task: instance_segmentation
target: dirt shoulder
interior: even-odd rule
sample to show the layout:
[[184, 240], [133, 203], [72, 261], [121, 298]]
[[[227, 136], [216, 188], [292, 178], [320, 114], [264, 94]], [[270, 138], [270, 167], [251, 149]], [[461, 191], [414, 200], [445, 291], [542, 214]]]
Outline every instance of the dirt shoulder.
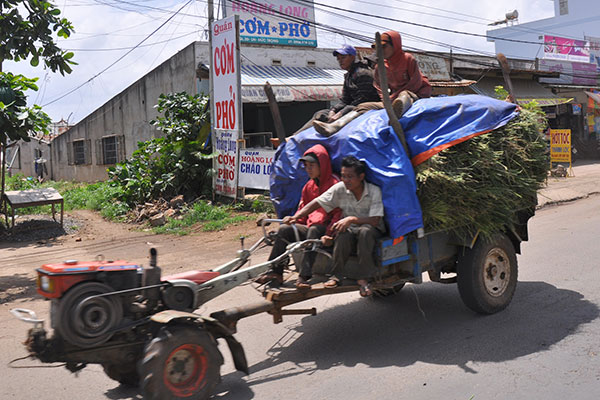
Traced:
[[[67, 213], [65, 229], [60, 229], [57, 223], [44, 222], [44, 216], [32, 216], [27, 218], [25, 224], [29, 224], [29, 236], [22, 234], [22, 226], [16, 225], [19, 233], [9, 236], [0, 236], [0, 304], [18, 298], [35, 297], [35, 269], [46, 263], [54, 263], [73, 259], [82, 261], [93, 260], [101, 254], [105, 259], [124, 260], [148, 266], [149, 249], [153, 247], [158, 250], [158, 263], [165, 274], [198, 269], [209, 269], [235, 258], [237, 250], [241, 249], [239, 237], [244, 236], [246, 249], [262, 236], [262, 231], [254, 221], [245, 221], [217, 232], [196, 232], [186, 236], [162, 235], [141, 231], [129, 224], [113, 223], [105, 220], [96, 213], [84, 209]], [[255, 253], [254, 261], [266, 259], [267, 248]]]

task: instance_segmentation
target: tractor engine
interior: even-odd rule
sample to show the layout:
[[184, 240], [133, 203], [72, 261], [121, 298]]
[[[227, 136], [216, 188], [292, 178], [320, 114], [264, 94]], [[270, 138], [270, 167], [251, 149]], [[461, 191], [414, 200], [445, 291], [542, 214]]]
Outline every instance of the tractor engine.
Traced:
[[[128, 290], [142, 286], [143, 269], [137, 265], [121, 261], [107, 261], [79, 262], [70, 260], [62, 263], [44, 265], [38, 269], [37, 286], [38, 293], [51, 300], [51, 325], [57, 335], [69, 343], [81, 347], [97, 346], [111, 339], [114, 329], [128, 322], [137, 319], [142, 309], [134, 306], [139, 292]], [[118, 294], [113, 292], [123, 292]]]

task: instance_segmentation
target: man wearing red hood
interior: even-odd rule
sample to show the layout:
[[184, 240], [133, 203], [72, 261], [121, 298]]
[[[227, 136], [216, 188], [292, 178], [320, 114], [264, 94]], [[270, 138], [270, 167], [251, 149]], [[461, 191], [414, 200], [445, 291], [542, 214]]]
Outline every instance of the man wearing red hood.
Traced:
[[[432, 92], [428, 79], [421, 74], [416, 60], [412, 54], [403, 51], [401, 37], [397, 31], [389, 31], [381, 34], [381, 44], [383, 48], [384, 61], [393, 109], [399, 118], [410, 108], [416, 99], [430, 97]], [[315, 128], [322, 136], [330, 136], [334, 134], [351, 121], [368, 110], [383, 109], [383, 102], [364, 102], [337, 120], [331, 123], [315, 122]], [[375, 66], [373, 85], [382, 100], [382, 94], [378, 66]]]
[[[401, 37], [399, 33], [395, 31], [387, 31], [381, 35], [381, 44], [383, 47], [384, 61], [386, 69], [388, 85], [390, 90], [390, 99], [393, 100], [397, 98], [401, 92], [406, 90], [414, 93], [420, 98], [426, 98], [431, 96], [432, 90], [427, 77], [423, 76], [420, 71], [415, 57], [411, 54], [403, 51]], [[381, 98], [382, 94], [378, 72], [378, 67], [376, 66], [374, 74], [374, 85]]]
[[[302, 209], [307, 204], [325, 192], [340, 180], [332, 172], [330, 158], [326, 149], [322, 145], [317, 144], [306, 151], [300, 159], [310, 179], [303, 188], [298, 209]], [[318, 239], [325, 235], [332, 235], [332, 226], [341, 218], [341, 210], [337, 208], [328, 213], [320, 207], [305, 217], [294, 221], [299, 232], [300, 240], [311, 239]], [[295, 233], [290, 224], [290, 216], [283, 218], [283, 223], [279, 228], [269, 259], [273, 260], [285, 252], [287, 244], [296, 241]], [[299, 276], [296, 286], [300, 288], [309, 288], [308, 280], [312, 277], [312, 267], [316, 253], [308, 250], [304, 255], [302, 265], [300, 265]], [[283, 273], [284, 265], [273, 265], [271, 270], [258, 278], [255, 282], [262, 283], [274, 282], [283, 283]]]

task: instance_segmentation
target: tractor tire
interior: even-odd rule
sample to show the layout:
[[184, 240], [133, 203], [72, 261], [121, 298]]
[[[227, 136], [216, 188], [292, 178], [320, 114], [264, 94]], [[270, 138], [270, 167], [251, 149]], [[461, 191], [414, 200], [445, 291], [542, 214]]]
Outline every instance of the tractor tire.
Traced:
[[112, 288], [100, 282], [88, 281], [77, 285], [72, 288], [58, 301], [55, 313], [57, 320], [54, 324], [56, 330], [63, 339], [71, 344], [85, 348], [102, 344], [109, 340], [112, 335], [111, 330], [121, 322], [123, 309], [120, 299], [116, 296], [98, 297], [82, 305], [83, 300], [91, 296], [112, 292]]
[[488, 242], [480, 238], [472, 249], [465, 248], [464, 253], [459, 256], [457, 268], [457, 282], [460, 295], [465, 305], [472, 310], [481, 314], [491, 314], [501, 311], [509, 305], [516, 289], [518, 270], [516, 254], [512, 242], [505, 234], [495, 234]]
[[220, 368], [223, 363], [223, 358], [212, 335], [201, 327], [180, 324], [165, 326], [160, 330], [158, 336], [148, 343], [140, 369], [143, 398], [151, 400], [181, 399], [194, 400], [204, 400], [210, 397], [215, 387], [220, 382]]
[[102, 366], [106, 375], [110, 378], [122, 384], [122, 385], [135, 387], [139, 386], [140, 377], [137, 368], [137, 363], [114, 364], [110, 363], [103, 363]]
[[376, 289], [373, 293], [378, 297], [387, 297], [391, 296], [400, 292], [405, 285], [405, 282], [400, 283], [390, 288]]

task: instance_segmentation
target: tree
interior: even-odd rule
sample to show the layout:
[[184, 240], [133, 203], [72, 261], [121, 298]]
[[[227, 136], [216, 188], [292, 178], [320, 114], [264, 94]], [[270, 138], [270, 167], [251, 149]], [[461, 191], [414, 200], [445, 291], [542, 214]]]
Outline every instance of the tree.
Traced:
[[61, 11], [47, 0], [0, 0], [0, 127], [1, 197], [4, 192], [5, 160], [8, 139], [15, 141], [22, 139], [28, 142], [30, 131], [46, 131], [51, 119], [37, 106], [27, 107], [27, 98], [25, 94], [26, 89], [37, 90], [36, 79], [29, 79], [23, 76], [2, 72], [2, 65], [5, 60], [20, 61], [30, 58], [30, 64], [36, 68], [42, 60], [45, 67], [54, 72], [59, 72], [63, 75], [72, 72], [70, 65], [76, 64], [72, 59], [74, 53], [61, 50], [56, 43], [57, 37], [68, 38], [74, 29], [67, 19], [59, 17]]
[[138, 148], [129, 159], [108, 169], [109, 178], [123, 189], [121, 199], [130, 206], [161, 198], [169, 198], [181, 194], [188, 198], [194, 198], [200, 195], [210, 193], [212, 178], [211, 160], [213, 156], [209, 154], [204, 145], [210, 129], [209, 97], [204, 95], [190, 95], [182, 91], [181, 93], [161, 94], [158, 100], [157, 110], [164, 115], [149, 122], [165, 136], [138, 143]]
[[14, 75], [2, 72], [2, 65], [4, 60], [20, 61], [29, 58], [31, 66], [38, 66], [41, 59], [46, 68], [64, 75], [72, 72], [70, 65], [76, 64], [72, 59], [74, 53], [61, 50], [55, 42], [58, 37], [68, 38], [73, 30], [71, 23], [66, 18], [59, 18], [61, 11], [49, 2], [44, 0], [0, 0], [0, 144], [5, 146], [8, 138], [15, 141], [21, 139], [28, 141], [32, 129], [47, 131], [47, 126], [50, 120], [41, 110], [38, 105], [28, 109], [26, 102], [27, 97], [24, 92], [28, 89], [37, 90], [35, 83], [36, 79], [28, 79], [21, 75]]

